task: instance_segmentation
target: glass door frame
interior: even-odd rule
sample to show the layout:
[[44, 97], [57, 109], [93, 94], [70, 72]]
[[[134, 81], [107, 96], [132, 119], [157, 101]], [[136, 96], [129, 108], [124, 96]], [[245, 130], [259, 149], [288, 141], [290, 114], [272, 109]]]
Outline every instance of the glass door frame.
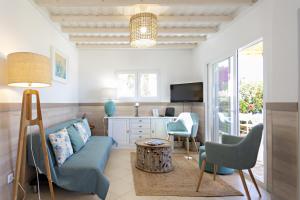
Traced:
[[238, 81], [235, 77], [237, 76], [237, 70], [235, 70], [235, 69], [237, 65], [237, 55], [236, 57], [237, 50], [236, 52], [227, 56], [224, 56], [223, 59], [219, 59], [207, 65], [207, 78], [206, 82], [207, 82], [206, 90], [208, 95], [206, 95], [206, 103], [207, 101], [206, 108], [207, 112], [206, 114], [207, 118], [206, 119], [208, 123], [208, 127], [206, 133], [206, 141], [219, 142], [219, 134], [215, 132], [214, 127], [214, 117], [215, 109], [217, 108], [213, 108], [214, 103], [213, 102], [214, 97], [213, 86], [214, 81], [213, 78], [213, 72], [215, 65], [222, 62], [226, 60], [229, 60], [230, 70], [232, 73], [231, 75], [233, 79], [233, 89], [233, 93], [231, 105], [231, 110], [232, 118], [231, 125], [232, 129], [231, 131], [231, 135], [238, 136], [239, 130], [238, 123], [238, 92]]

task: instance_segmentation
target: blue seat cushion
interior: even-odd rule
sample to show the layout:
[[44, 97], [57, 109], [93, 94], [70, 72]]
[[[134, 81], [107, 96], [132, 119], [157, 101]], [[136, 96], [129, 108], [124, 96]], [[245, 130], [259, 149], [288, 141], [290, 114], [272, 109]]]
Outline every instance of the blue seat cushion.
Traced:
[[[217, 174], [224, 175], [226, 175], [233, 174], [234, 170], [234, 169], [229, 168], [221, 166], [217, 166], [219, 167], [216, 169], [218, 169]], [[199, 160], [199, 164], [200, 168], [202, 164], [202, 161], [206, 159], [206, 155], [205, 146], [200, 146]], [[206, 163], [206, 166], [205, 171], [211, 173], [213, 173], [214, 169], [213, 168], [213, 164], [211, 163]]]
[[104, 171], [106, 162], [107, 162], [110, 150], [111, 150], [112, 142], [111, 138], [102, 136], [93, 136], [95, 137], [90, 137], [86, 144], [80, 151], [76, 153], [61, 166], [61, 169], [65, 169], [67, 170], [77, 168], [81, 168], [88, 169], [86, 168], [95, 169], [100, 169], [103, 174]]

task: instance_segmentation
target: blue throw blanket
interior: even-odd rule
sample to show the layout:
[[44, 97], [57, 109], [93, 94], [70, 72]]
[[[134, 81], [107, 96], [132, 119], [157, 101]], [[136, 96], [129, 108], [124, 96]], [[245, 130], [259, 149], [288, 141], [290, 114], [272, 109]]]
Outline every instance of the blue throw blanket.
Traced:
[[[113, 143], [114, 143], [112, 138], [104, 136], [91, 136], [83, 148], [78, 152], [73, 155], [60, 167], [57, 166], [53, 150], [48, 138], [48, 134], [55, 132], [64, 128], [68, 127], [74, 123], [79, 121], [82, 119], [74, 119], [46, 129], [47, 147], [51, 171], [52, 179], [55, 184], [65, 189], [73, 191], [88, 193], [94, 193], [104, 200], [107, 194], [109, 186], [109, 181], [103, 174]], [[31, 139], [34, 157], [40, 173], [45, 174], [44, 161], [41, 144], [40, 135], [38, 134], [28, 135], [28, 140], [27, 157], [29, 165], [34, 166], [34, 163], [31, 154]]]

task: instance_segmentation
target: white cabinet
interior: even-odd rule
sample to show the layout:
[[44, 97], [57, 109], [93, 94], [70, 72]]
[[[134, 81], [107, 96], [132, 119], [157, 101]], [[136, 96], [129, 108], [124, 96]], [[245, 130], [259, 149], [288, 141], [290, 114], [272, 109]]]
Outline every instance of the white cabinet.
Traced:
[[107, 117], [108, 121], [108, 135], [114, 139], [118, 143], [119, 147], [126, 146], [134, 146], [135, 142], [140, 139], [149, 138], [160, 138], [165, 139], [167, 138], [166, 125], [167, 123], [176, 119], [175, 117]]
[[168, 136], [166, 128], [166, 124], [171, 121], [175, 119], [173, 118], [155, 118], [151, 120], [151, 133], [152, 133], [151, 137], [156, 138], [168, 139], [167, 138]]
[[124, 119], [115, 119], [113, 120], [109, 120], [108, 123], [109, 130], [108, 131], [110, 136], [117, 142], [121, 144], [126, 143], [127, 143], [127, 136], [129, 131], [128, 124], [128, 120]]

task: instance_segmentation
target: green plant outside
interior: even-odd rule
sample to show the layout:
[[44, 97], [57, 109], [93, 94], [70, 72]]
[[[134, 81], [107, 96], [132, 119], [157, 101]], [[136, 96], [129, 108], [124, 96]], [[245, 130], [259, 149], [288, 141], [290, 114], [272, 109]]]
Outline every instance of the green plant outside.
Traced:
[[254, 114], [258, 113], [262, 113], [263, 109], [263, 83], [261, 82], [257, 83], [244, 83], [240, 85], [240, 98], [239, 105], [240, 113], [250, 113]]

